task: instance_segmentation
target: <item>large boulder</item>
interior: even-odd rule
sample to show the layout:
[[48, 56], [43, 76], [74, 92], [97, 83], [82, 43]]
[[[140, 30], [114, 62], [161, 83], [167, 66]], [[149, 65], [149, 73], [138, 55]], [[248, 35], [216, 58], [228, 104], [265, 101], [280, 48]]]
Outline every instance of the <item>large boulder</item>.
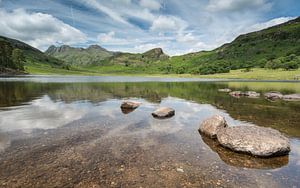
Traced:
[[219, 130], [224, 128], [228, 126], [227, 125], [225, 118], [219, 115], [215, 115], [207, 119], [202, 122], [199, 128], [199, 132], [203, 134], [212, 138], [216, 138], [217, 133]]
[[279, 93], [281, 92], [274, 91], [270, 91], [272, 92], [268, 92], [264, 94], [264, 95], [266, 99], [271, 100], [282, 99], [283, 98], [283, 94]]
[[300, 94], [291, 94], [289, 95], [285, 95], [283, 96], [283, 100], [290, 101], [300, 101]]
[[290, 153], [290, 146], [288, 138], [287, 138], [278, 131], [270, 128], [266, 128], [257, 126], [238, 126], [236, 127], [229, 127], [221, 130], [217, 132], [217, 139], [221, 145], [234, 151], [238, 152], [247, 153], [255, 156], [262, 157], [267, 157], [284, 155]]
[[233, 151], [226, 148], [222, 147], [218, 141], [214, 139], [210, 139], [209, 137], [201, 135], [203, 142], [213, 151], [217, 153], [222, 161], [229, 165], [243, 168], [264, 169], [269, 169], [267, 170], [280, 168], [288, 164], [289, 160], [289, 156], [288, 155], [269, 158], [254, 157], [254, 156], [237, 153]]
[[167, 118], [171, 117], [175, 115], [175, 110], [171, 108], [167, 107], [161, 107], [159, 108], [153, 112], [152, 111], [152, 116], [156, 118], [161, 118], [159, 119]]

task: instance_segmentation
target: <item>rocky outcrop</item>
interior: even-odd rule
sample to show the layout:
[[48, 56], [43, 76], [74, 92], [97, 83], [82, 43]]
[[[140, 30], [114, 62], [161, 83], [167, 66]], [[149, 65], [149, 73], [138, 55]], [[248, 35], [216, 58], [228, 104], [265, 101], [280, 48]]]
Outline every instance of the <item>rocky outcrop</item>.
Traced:
[[167, 107], [161, 107], [159, 108], [152, 113], [152, 116], [156, 118], [161, 118], [159, 119], [167, 118], [171, 117], [175, 115], [175, 110], [171, 108]]
[[229, 127], [221, 130], [217, 132], [217, 139], [220, 144], [225, 147], [237, 152], [247, 153], [255, 156], [262, 157], [268, 157], [284, 155], [288, 154], [290, 151], [290, 146], [288, 138], [287, 138], [278, 131], [270, 128], [266, 128], [257, 126], [239, 126], [235, 127]]
[[225, 118], [219, 115], [215, 115], [215, 116], [209, 118], [203, 121], [200, 126], [198, 130], [199, 130], [199, 132], [203, 134], [212, 138], [216, 138], [217, 133], [219, 130], [224, 128], [228, 126], [227, 125]]
[[269, 100], [283, 99], [281, 98], [283, 98], [283, 94], [279, 93], [281, 92], [274, 91], [270, 91], [272, 92], [268, 92], [264, 94], [264, 97]]
[[283, 96], [283, 100], [288, 101], [300, 101], [300, 94], [291, 94], [289, 95], [285, 95]]

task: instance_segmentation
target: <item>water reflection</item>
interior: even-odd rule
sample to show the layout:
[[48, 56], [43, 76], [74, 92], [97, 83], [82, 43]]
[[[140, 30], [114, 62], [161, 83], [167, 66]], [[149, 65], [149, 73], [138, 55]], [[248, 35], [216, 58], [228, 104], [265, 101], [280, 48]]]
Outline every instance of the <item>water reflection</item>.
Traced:
[[227, 164], [233, 166], [245, 168], [264, 169], [273, 169], [280, 168], [288, 164], [289, 160], [289, 156], [285, 156], [270, 158], [259, 158], [250, 156], [245, 154], [241, 154], [230, 151], [230, 150], [223, 147], [217, 142], [217, 140], [209, 138], [207, 136], [200, 134], [202, 139], [207, 146], [213, 151], [217, 153], [221, 160], [225, 162]]
[[89, 104], [78, 102], [67, 104], [63, 102], [55, 102], [51, 100], [48, 96], [43, 96], [42, 98], [33, 100], [29, 104], [17, 108], [4, 111], [0, 112], [0, 130], [4, 132], [10, 132], [20, 130], [24, 132], [29, 133], [34, 129], [51, 129], [59, 127], [76, 120], [82, 118], [89, 110]]

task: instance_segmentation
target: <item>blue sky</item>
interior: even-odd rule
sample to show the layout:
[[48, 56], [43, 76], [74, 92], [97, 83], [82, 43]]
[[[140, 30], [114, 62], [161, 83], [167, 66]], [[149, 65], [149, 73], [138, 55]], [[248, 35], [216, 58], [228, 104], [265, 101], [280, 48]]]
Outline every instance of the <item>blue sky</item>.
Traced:
[[81, 47], [86, 47], [92, 44], [98, 44], [112, 51], [143, 52], [155, 47], [160, 47], [170, 55], [175, 55], [204, 50], [210, 50], [233, 40], [238, 35], [258, 30], [285, 22], [298, 16], [300, 12], [300, 0], [294, 0], [37, 0], [0, 0], [0, 35], [15, 38], [28, 43], [41, 50], [45, 50], [51, 45], [59, 45], [66, 44]]

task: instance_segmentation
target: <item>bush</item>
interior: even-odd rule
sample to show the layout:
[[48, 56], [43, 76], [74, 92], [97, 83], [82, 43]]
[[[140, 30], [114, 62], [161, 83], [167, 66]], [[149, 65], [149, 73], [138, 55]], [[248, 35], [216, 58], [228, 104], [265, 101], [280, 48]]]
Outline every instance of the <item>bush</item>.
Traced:
[[285, 70], [292, 70], [300, 68], [299, 67], [298, 63], [295, 61], [291, 61], [284, 63], [282, 66], [282, 68]]

